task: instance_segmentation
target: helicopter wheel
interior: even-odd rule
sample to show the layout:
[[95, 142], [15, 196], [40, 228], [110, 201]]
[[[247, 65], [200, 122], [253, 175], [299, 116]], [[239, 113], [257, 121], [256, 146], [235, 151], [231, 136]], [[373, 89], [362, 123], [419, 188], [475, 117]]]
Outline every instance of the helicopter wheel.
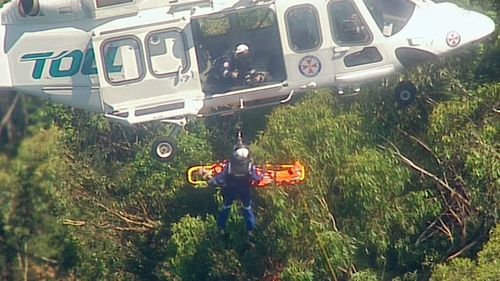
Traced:
[[169, 137], [161, 137], [154, 142], [152, 148], [152, 153], [155, 159], [160, 161], [161, 162], [165, 162], [169, 161], [173, 158], [172, 157], [176, 155], [178, 151], [178, 147], [176, 142], [173, 138]]
[[407, 106], [414, 102], [416, 95], [417, 91], [416, 87], [413, 83], [406, 81], [398, 84], [395, 89], [395, 97], [398, 102], [401, 106]]

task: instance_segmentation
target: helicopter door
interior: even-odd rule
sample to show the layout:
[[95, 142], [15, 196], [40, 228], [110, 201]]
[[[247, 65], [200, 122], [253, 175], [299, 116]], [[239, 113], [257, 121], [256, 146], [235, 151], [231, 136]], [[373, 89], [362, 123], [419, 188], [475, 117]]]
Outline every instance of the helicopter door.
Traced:
[[332, 68], [324, 65], [331, 61], [332, 57], [330, 47], [325, 44], [321, 19], [322, 9], [314, 3], [301, 4], [290, 6], [288, 2], [285, 1], [276, 3], [278, 13], [284, 15], [281, 18], [284, 28], [282, 34], [282, 39], [288, 78], [288, 83], [291, 88], [298, 88], [305, 90], [316, 87], [326, 85], [331, 82], [333, 74]]
[[198, 72], [198, 68], [193, 47], [191, 31], [186, 20], [181, 19], [155, 24], [125, 27], [113, 30], [96, 31], [97, 35], [93, 37], [93, 47], [95, 53], [102, 99], [106, 105], [112, 108], [112, 113], [108, 117], [131, 123], [142, 122], [196, 114], [203, 105], [203, 94], [199, 80], [196, 76]]
[[[333, 40], [333, 64], [335, 75], [335, 81], [339, 88], [346, 86], [357, 86], [360, 82], [364, 83], [380, 79], [389, 75], [394, 72], [394, 65], [389, 63], [382, 44], [383, 39], [381, 33], [373, 34], [368, 26], [377, 24], [369, 17], [369, 13], [363, 5], [359, 10], [351, 0], [341, 0], [339, 1], [331, 1], [327, 4], [327, 8]], [[374, 31], [378, 31], [377, 27]]]

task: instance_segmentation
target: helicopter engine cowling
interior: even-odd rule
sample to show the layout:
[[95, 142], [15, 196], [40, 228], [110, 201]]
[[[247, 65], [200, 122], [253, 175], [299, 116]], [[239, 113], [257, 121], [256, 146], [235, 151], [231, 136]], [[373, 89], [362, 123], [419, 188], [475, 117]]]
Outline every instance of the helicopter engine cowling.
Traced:
[[8, 7], [3, 7], [8, 10], [3, 13], [3, 24], [7, 25], [12, 24], [35, 23], [49, 23], [73, 21], [87, 16], [82, 8], [82, 1], [72, 0], [18, 0], [8, 3]]

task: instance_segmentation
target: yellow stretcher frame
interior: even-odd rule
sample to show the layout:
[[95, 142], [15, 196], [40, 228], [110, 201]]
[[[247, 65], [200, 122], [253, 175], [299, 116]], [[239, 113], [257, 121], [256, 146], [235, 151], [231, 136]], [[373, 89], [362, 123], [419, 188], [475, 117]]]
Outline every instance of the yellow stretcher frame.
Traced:
[[[305, 179], [305, 168], [298, 160], [293, 164], [266, 164], [264, 170], [263, 170], [261, 165], [256, 165], [257, 174], [261, 174], [264, 172], [264, 176], [262, 180], [252, 184], [256, 187], [266, 187], [272, 184], [280, 186], [285, 185], [296, 185], [302, 183]], [[202, 188], [208, 186], [208, 180], [220, 173], [222, 173], [228, 161], [223, 162], [210, 165], [199, 165], [190, 167], [187, 171], [187, 179], [190, 184], [196, 187]]]

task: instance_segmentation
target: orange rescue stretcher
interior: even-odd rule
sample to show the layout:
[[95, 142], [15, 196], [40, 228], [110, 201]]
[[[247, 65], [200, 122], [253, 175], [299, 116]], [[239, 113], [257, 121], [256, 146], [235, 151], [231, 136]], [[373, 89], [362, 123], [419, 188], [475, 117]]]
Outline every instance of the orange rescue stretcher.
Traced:
[[[261, 165], [256, 165], [256, 169], [258, 174], [264, 173], [263, 179], [258, 182], [253, 183], [253, 187], [266, 187], [272, 184], [280, 186], [287, 185], [296, 185], [302, 183], [305, 178], [305, 171], [304, 166], [299, 162], [297, 161], [293, 164], [281, 164], [277, 165], [273, 164], [266, 164], [263, 170]], [[190, 167], [187, 172], [187, 178], [189, 183], [196, 187], [208, 187], [208, 180], [223, 172], [227, 164], [227, 160], [222, 162], [211, 165], [199, 165]]]

